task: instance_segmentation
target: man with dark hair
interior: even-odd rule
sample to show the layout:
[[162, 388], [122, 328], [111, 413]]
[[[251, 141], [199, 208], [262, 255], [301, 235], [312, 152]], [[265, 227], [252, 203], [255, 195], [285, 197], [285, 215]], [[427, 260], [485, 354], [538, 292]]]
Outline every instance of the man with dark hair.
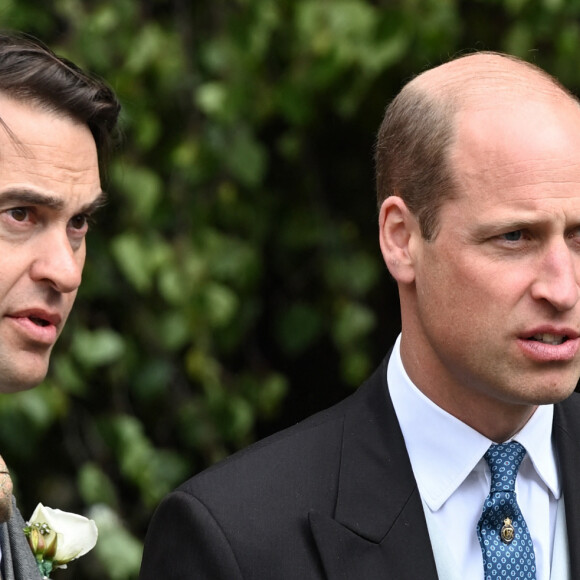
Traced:
[[580, 105], [555, 79], [528, 63], [501, 54], [475, 52], [425, 72], [406, 85], [387, 110], [376, 145], [380, 250], [399, 289], [402, 333], [376, 373], [349, 399], [245, 450], [189, 480], [164, 500], [151, 521], [140, 579], [294, 579], [405, 580], [521, 578], [539, 580], [580, 578], [580, 402], [573, 392], [580, 375]]
[[[89, 218], [105, 200], [100, 181], [99, 162], [107, 157], [119, 111], [119, 104], [112, 90], [102, 82], [87, 75], [72, 63], [57, 56], [39, 42], [18, 34], [0, 32], [0, 392], [11, 393], [34, 387], [44, 379], [48, 368], [50, 354], [72, 308], [80, 282], [85, 258], [85, 240]], [[12, 497], [12, 487], [4, 462], [0, 460], [0, 522], [1, 575], [4, 580], [28, 580], [41, 577], [23, 531], [25, 525]]]

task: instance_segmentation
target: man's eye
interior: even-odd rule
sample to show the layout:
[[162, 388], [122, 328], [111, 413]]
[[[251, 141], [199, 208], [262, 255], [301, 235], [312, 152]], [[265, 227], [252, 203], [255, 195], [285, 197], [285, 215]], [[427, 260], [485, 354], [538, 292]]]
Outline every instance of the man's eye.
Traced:
[[25, 208], [13, 208], [7, 211], [7, 213], [15, 220], [21, 222], [25, 221], [28, 217], [29, 213], [27, 209]]
[[80, 214], [76, 216], [75, 216], [70, 220], [70, 224], [72, 228], [79, 230], [81, 230], [87, 227], [88, 223], [88, 216], [84, 214]]
[[522, 239], [522, 231], [520, 230], [516, 230], [514, 231], [505, 233], [500, 236], [502, 238], [507, 241], [514, 242], [518, 241]]

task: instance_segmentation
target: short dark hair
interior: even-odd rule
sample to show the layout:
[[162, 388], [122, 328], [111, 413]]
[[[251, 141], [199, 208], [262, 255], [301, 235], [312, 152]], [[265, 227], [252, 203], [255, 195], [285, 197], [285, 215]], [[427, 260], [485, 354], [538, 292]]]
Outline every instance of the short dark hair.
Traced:
[[38, 106], [48, 111], [63, 115], [87, 126], [93, 135], [101, 164], [108, 159], [116, 133], [117, 122], [120, 110], [120, 104], [113, 90], [102, 80], [86, 73], [69, 60], [58, 56], [40, 41], [30, 36], [18, 32], [0, 31], [0, 93], [12, 98]]
[[442, 203], [453, 196], [455, 189], [454, 177], [449, 164], [449, 147], [453, 140], [455, 108], [452, 102], [433, 97], [417, 87], [408, 84], [392, 102], [387, 109], [377, 137], [375, 152], [377, 198], [379, 206], [390, 195], [399, 195], [418, 221], [422, 235], [428, 241], [435, 236], [439, 209]]

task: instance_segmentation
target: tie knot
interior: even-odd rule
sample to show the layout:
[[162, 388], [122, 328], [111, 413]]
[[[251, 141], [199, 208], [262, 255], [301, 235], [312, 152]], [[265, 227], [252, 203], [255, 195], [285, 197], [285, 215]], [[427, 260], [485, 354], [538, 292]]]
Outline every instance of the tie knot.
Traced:
[[507, 443], [491, 445], [484, 456], [491, 470], [491, 492], [506, 491], [515, 491], [515, 482], [520, 465], [526, 453], [525, 448], [515, 440]]

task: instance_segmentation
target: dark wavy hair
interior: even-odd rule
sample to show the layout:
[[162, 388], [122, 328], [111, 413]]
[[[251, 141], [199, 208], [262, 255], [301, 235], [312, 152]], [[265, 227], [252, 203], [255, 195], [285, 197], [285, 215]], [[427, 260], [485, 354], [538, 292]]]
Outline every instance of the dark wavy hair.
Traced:
[[[17, 32], [0, 31], [0, 93], [16, 100], [29, 103], [51, 112], [68, 117], [88, 127], [93, 135], [101, 164], [107, 161], [117, 136], [117, 123], [120, 110], [120, 104], [113, 90], [102, 80], [86, 73], [70, 61], [57, 55], [37, 39]], [[8, 131], [5, 121], [0, 121]]]

